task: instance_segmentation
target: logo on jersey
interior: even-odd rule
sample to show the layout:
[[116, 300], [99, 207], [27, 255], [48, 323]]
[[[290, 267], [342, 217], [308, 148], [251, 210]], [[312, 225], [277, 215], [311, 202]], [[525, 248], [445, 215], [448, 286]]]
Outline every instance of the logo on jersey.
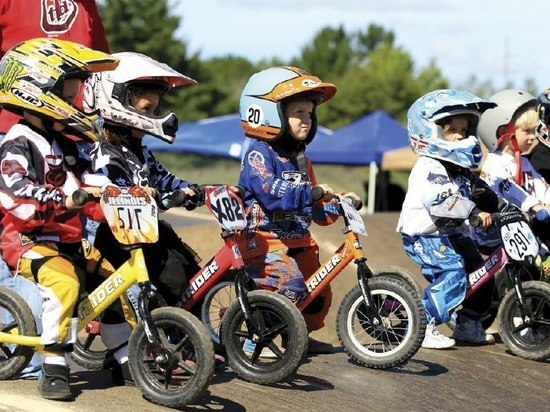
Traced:
[[16, 182], [21, 180], [24, 175], [25, 177], [28, 173], [27, 169], [28, 163], [27, 159], [20, 155], [13, 154], [8, 152], [2, 162], [0, 167], [3, 179], [8, 187], [12, 187]]
[[284, 179], [288, 182], [295, 184], [300, 184], [302, 181], [302, 174], [298, 171], [283, 171], [282, 175]]
[[78, 6], [76, 0], [41, 0], [41, 27], [44, 32], [48, 34], [56, 34], [67, 33], [70, 29], [75, 21], [78, 14]]
[[56, 188], [62, 187], [65, 182], [67, 178], [66, 170], [63, 170], [63, 156], [59, 155], [46, 155], [45, 159], [50, 169], [46, 172], [45, 179], [46, 183], [51, 185]]

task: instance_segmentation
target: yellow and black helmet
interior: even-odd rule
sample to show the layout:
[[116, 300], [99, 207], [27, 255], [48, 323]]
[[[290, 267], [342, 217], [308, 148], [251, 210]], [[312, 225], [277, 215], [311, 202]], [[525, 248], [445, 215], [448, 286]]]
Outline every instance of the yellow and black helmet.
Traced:
[[118, 59], [106, 53], [94, 50], [69, 41], [46, 38], [37, 38], [22, 42], [8, 50], [0, 62], [0, 105], [5, 109], [19, 113], [26, 111], [45, 119], [62, 123], [88, 140], [96, 140], [95, 129], [99, 116], [94, 114], [87, 114], [63, 97], [63, 83], [66, 79], [79, 78], [84, 80], [93, 72], [114, 70], [118, 64]]

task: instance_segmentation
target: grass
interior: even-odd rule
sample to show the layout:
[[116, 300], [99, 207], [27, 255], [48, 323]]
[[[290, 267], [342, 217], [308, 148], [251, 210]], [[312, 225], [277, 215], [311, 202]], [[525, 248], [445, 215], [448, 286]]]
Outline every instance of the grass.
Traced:
[[[240, 170], [240, 163], [235, 160], [214, 157], [177, 153], [158, 152], [154, 154], [158, 161], [175, 175], [185, 180], [196, 183], [220, 183], [237, 184]], [[336, 165], [314, 165], [315, 174], [318, 182], [328, 184], [337, 191], [352, 191], [356, 193], [362, 198], [366, 198], [364, 183], [369, 177], [369, 167], [365, 166], [360, 167]], [[406, 189], [407, 185], [408, 173], [402, 172], [391, 172], [392, 181]]]

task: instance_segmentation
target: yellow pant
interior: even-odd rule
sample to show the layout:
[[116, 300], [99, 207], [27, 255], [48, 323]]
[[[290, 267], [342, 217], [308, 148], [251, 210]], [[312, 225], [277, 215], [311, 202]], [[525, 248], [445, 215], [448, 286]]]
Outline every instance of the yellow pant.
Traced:
[[101, 259], [100, 253], [84, 239], [82, 244], [68, 244], [44, 243], [34, 246], [21, 257], [17, 273], [38, 284], [43, 301], [43, 312], [42, 316], [43, 330], [41, 337], [41, 343], [46, 346], [46, 350], [61, 351], [64, 344], [74, 343], [76, 336], [77, 319], [73, 317], [76, 304], [78, 300], [81, 280], [84, 280], [85, 273], [97, 273], [103, 277], [108, 277], [114, 270], [110, 263]]

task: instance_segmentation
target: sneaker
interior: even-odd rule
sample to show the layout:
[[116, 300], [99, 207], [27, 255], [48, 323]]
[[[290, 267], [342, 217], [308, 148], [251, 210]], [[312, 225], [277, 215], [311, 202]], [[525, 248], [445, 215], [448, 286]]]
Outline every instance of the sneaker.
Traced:
[[42, 372], [38, 381], [39, 385], [38, 389], [40, 394], [44, 399], [55, 400], [71, 400], [73, 396], [69, 384], [69, 378], [70, 372], [69, 367], [61, 365], [51, 364], [44, 363], [42, 367]]
[[310, 337], [308, 339], [308, 353], [311, 354], [330, 354], [334, 353], [334, 348], [332, 344], [325, 342], [319, 341]]
[[476, 344], [493, 344], [495, 340], [494, 336], [490, 334], [487, 334], [482, 325], [481, 321], [472, 319], [466, 319], [462, 316], [461, 322], [456, 325], [453, 335], [454, 339], [459, 341], [471, 343]]
[[435, 323], [435, 319], [432, 319], [427, 325], [424, 339], [421, 345], [422, 348], [431, 349], [447, 349], [453, 347], [455, 344], [455, 340], [446, 336], [442, 335], [436, 328]]
[[[256, 343], [253, 342], [249, 339], [245, 339], [245, 341], [243, 345], [243, 349], [244, 353], [248, 356], [252, 356], [256, 348]], [[267, 347], [264, 347], [259, 357], [261, 358], [270, 359], [275, 359], [279, 357], [272, 351], [272, 350]]]
[[113, 386], [133, 386], [134, 382], [130, 372], [129, 366], [128, 362], [121, 364], [116, 364], [113, 368], [111, 374], [112, 382]]

